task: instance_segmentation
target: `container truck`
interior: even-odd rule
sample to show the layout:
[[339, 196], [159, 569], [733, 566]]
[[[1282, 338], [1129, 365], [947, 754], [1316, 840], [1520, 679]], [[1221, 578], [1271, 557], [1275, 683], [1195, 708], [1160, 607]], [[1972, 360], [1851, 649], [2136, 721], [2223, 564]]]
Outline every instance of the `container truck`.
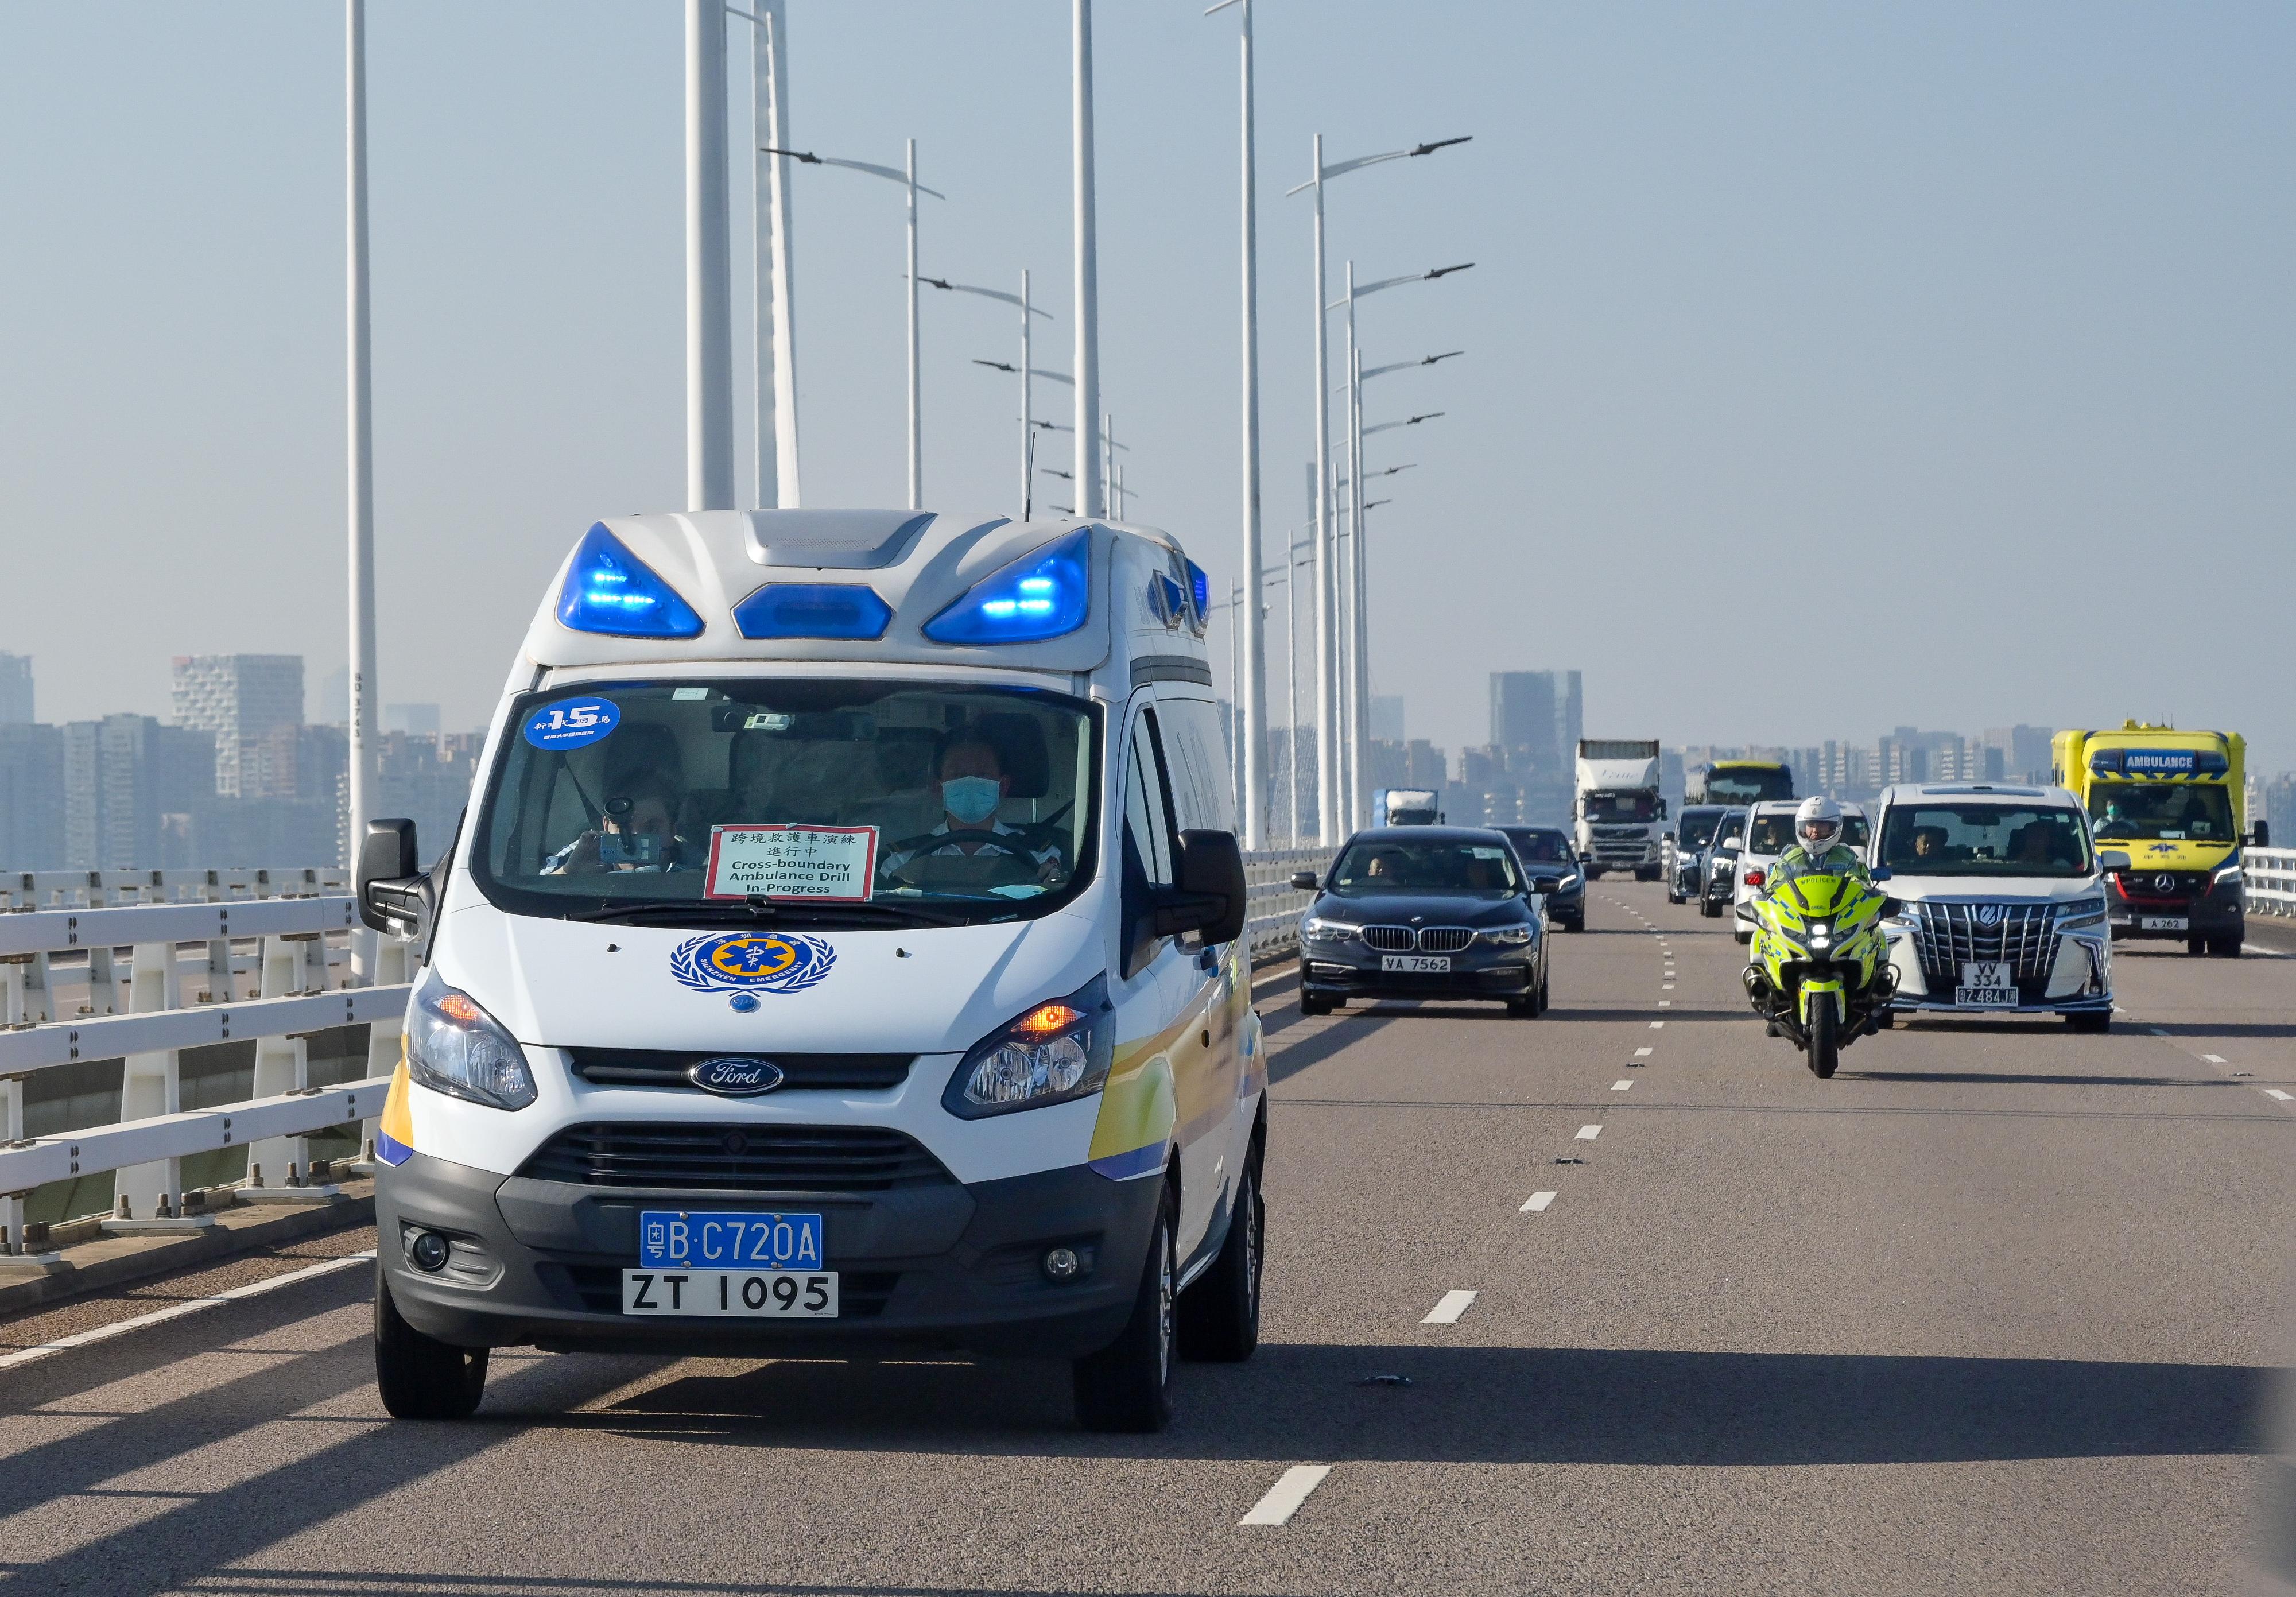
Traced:
[[1576, 848], [1589, 880], [1599, 880], [1606, 870], [1632, 871], [1637, 880], [1656, 880], [1661, 870], [1662, 823], [1668, 811], [1660, 792], [1660, 745], [1657, 740], [1581, 740], [1578, 742], [1573, 818]]

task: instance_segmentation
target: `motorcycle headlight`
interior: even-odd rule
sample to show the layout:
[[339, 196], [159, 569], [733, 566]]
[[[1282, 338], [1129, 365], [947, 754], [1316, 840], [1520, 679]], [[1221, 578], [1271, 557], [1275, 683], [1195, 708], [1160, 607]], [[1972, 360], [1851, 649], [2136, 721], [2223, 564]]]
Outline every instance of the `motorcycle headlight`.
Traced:
[[2220, 868], [2214, 872], [2213, 880], [2216, 884], [2242, 881], [2245, 875], [2240, 863], [2233, 863]]
[[1825, 950], [1831, 947], [1833, 938], [1833, 923], [1829, 921], [1818, 920], [1807, 922], [1805, 942], [1813, 950]]
[[1317, 942], [1339, 942], [1351, 939], [1359, 935], [1360, 928], [1353, 924], [1312, 916], [1303, 918], [1300, 930], [1303, 939]]
[[2058, 925], [2059, 930], [2071, 930], [2097, 926], [2103, 922], [2106, 910], [2105, 900], [2101, 894], [2095, 897], [2069, 902], [2060, 906]]
[[1067, 998], [1040, 1003], [975, 1045], [960, 1063], [944, 1094], [944, 1106], [957, 1117], [972, 1119], [1070, 1101], [1097, 1093], [1105, 1082], [1112, 1057], [1114, 1014], [1107, 1000], [1104, 975]]
[[1479, 934], [1482, 941], [1496, 946], [1519, 947], [1527, 945], [1532, 940], [1533, 934], [1530, 927], [1527, 923], [1484, 930]]
[[492, 1017], [469, 995], [446, 984], [433, 970], [411, 995], [405, 1024], [405, 1044], [410, 1076], [416, 1082], [437, 1092], [506, 1110], [518, 1110], [536, 1102], [536, 1085], [521, 1047]]

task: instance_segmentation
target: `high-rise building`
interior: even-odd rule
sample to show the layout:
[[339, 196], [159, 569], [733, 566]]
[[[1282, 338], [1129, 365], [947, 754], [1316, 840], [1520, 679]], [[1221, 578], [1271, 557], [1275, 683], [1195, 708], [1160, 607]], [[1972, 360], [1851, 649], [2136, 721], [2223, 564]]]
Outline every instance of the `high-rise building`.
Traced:
[[163, 725], [151, 717], [119, 713], [98, 721], [70, 723], [62, 729], [63, 864], [71, 869], [153, 868], [161, 864], [162, 815], [191, 815], [215, 805], [216, 737], [211, 732]]
[[[1583, 735], [1582, 678], [1578, 670], [1492, 673], [1490, 678], [1490, 748], [1506, 781], [1484, 790], [1489, 801], [1480, 806], [1488, 820], [1547, 822], [1549, 817], [1567, 811], [1575, 783], [1576, 746]], [[1461, 785], [1472, 790], [1479, 785], [1467, 776], [1463, 764]]]
[[0, 725], [30, 725], [36, 721], [33, 662], [32, 657], [0, 652]]
[[56, 869], [65, 867], [64, 831], [63, 738], [58, 727], [35, 724], [0, 724], [0, 872]]
[[1370, 731], [1373, 738], [1399, 743], [1406, 741], [1406, 700], [1401, 695], [1390, 696], [1374, 695], [1371, 700]]
[[295, 655], [211, 655], [175, 658], [173, 664], [173, 703], [175, 717], [181, 726], [213, 733], [215, 747], [215, 791], [227, 797], [291, 797], [266, 785], [262, 745], [277, 729], [302, 725], [304, 696], [302, 658]]
[[386, 734], [395, 733], [437, 738], [440, 730], [440, 707], [436, 704], [416, 703], [397, 703], [384, 706], [381, 730]]

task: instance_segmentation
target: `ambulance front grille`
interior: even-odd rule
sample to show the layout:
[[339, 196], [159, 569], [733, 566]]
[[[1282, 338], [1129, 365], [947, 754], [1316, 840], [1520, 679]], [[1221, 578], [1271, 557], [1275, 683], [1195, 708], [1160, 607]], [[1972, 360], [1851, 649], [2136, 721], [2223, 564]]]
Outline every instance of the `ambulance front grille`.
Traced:
[[868, 1192], [950, 1183], [955, 1179], [927, 1150], [903, 1133], [881, 1127], [731, 1125], [721, 1123], [592, 1123], [561, 1129], [518, 1172], [531, 1179], [597, 1187], [742, 1192]]

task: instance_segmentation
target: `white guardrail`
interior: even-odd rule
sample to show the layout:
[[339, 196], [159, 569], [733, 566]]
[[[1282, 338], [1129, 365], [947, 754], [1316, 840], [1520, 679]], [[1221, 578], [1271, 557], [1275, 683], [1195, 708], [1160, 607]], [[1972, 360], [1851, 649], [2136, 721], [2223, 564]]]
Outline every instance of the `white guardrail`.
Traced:
[[2244, 901], [2249, 913], [2283, 918], [2296, 917], [2296, 850], [2252, 847], [2243, 848]]
[[[50, 872], [0, 875], [0, 1255], [25, 1255], [24, 1199], [45, 1183], [114, 1173], [114, 1232], [191, 1227], [204, 1221], [184, 1208], [181, 1161], [215, 1150], [248, 1146], [250, 1172], [287, 1177], [287, 1188], [262, 1187], [265, 1199], [294, 1200], [310, 1133], [379, 1116], [397, 1059], [410, 972], [405, 943], [379, 939], [375, 986], [349, 987], [349, 942], [357, 934], [357, 908], [340, 870], [287, 871]], [[26, 1085], [44, 1071], [86, 1061], [124, 1061], [119, 1121], [36, 1139], [25, 1137]], [[1295, 950], [1298, 921], [1314, 896], [1290, 886], [1293, 872], [1323, 869], [1326, 849], [1258, 851], [1245, 856], [1250, 903], [1246, 938], [1255, 963]], [[243, 1102], [190, 1110], [182, 1108], [182, 1051], [239, 1040], [255, 1043], [252, 1096]], [[364, 1023], [368, 1028], [365, 1078], [324, 1087], [308, 1084], [308, 1037], [319, 1030]], [[59, 983], [59, 964], [85, 978], [86, 1001], [70, 1003]], [[242, 979], [255, 974], [257, 996], [242, 995]], [[233, 945], [251, 940], [257, 953], [235, 954]]]
[[[113, 1172], [116, 1197], [110, 1231], [187, 1229], [212, 1221], [184, 1208], [181, 1161], [220, 1149], [248, 1147], [250, 1179], [265, 1175], [264, 1197], [297, 1201], [325, 1194], [299, 1183], [310, 1134], [379, 1117], [397, 1057], [407, 979], [406, 945], [382, 938], [375, 951], [375, 986], [348, 987], [357, 915], [341, 870], [44, 872], [0, 874], [9, 913], [0, 913], [0, 1254], [25, 1255], [24, 1198], [46, 1183]], [[119, 1121], [33, 1139], [24, 1135], [27, 1086], [43, 1072], [87, 1061], [123, 1061]], [[252, 1095], [243, 1102], [186, 1110], [182, 1104], [182, 1051], [235, 1041], [253, 1042]], [[369, 1027], [362, 1079], [318, 1087], [308, 1081], [310, 1034], [358, 1023]]]

